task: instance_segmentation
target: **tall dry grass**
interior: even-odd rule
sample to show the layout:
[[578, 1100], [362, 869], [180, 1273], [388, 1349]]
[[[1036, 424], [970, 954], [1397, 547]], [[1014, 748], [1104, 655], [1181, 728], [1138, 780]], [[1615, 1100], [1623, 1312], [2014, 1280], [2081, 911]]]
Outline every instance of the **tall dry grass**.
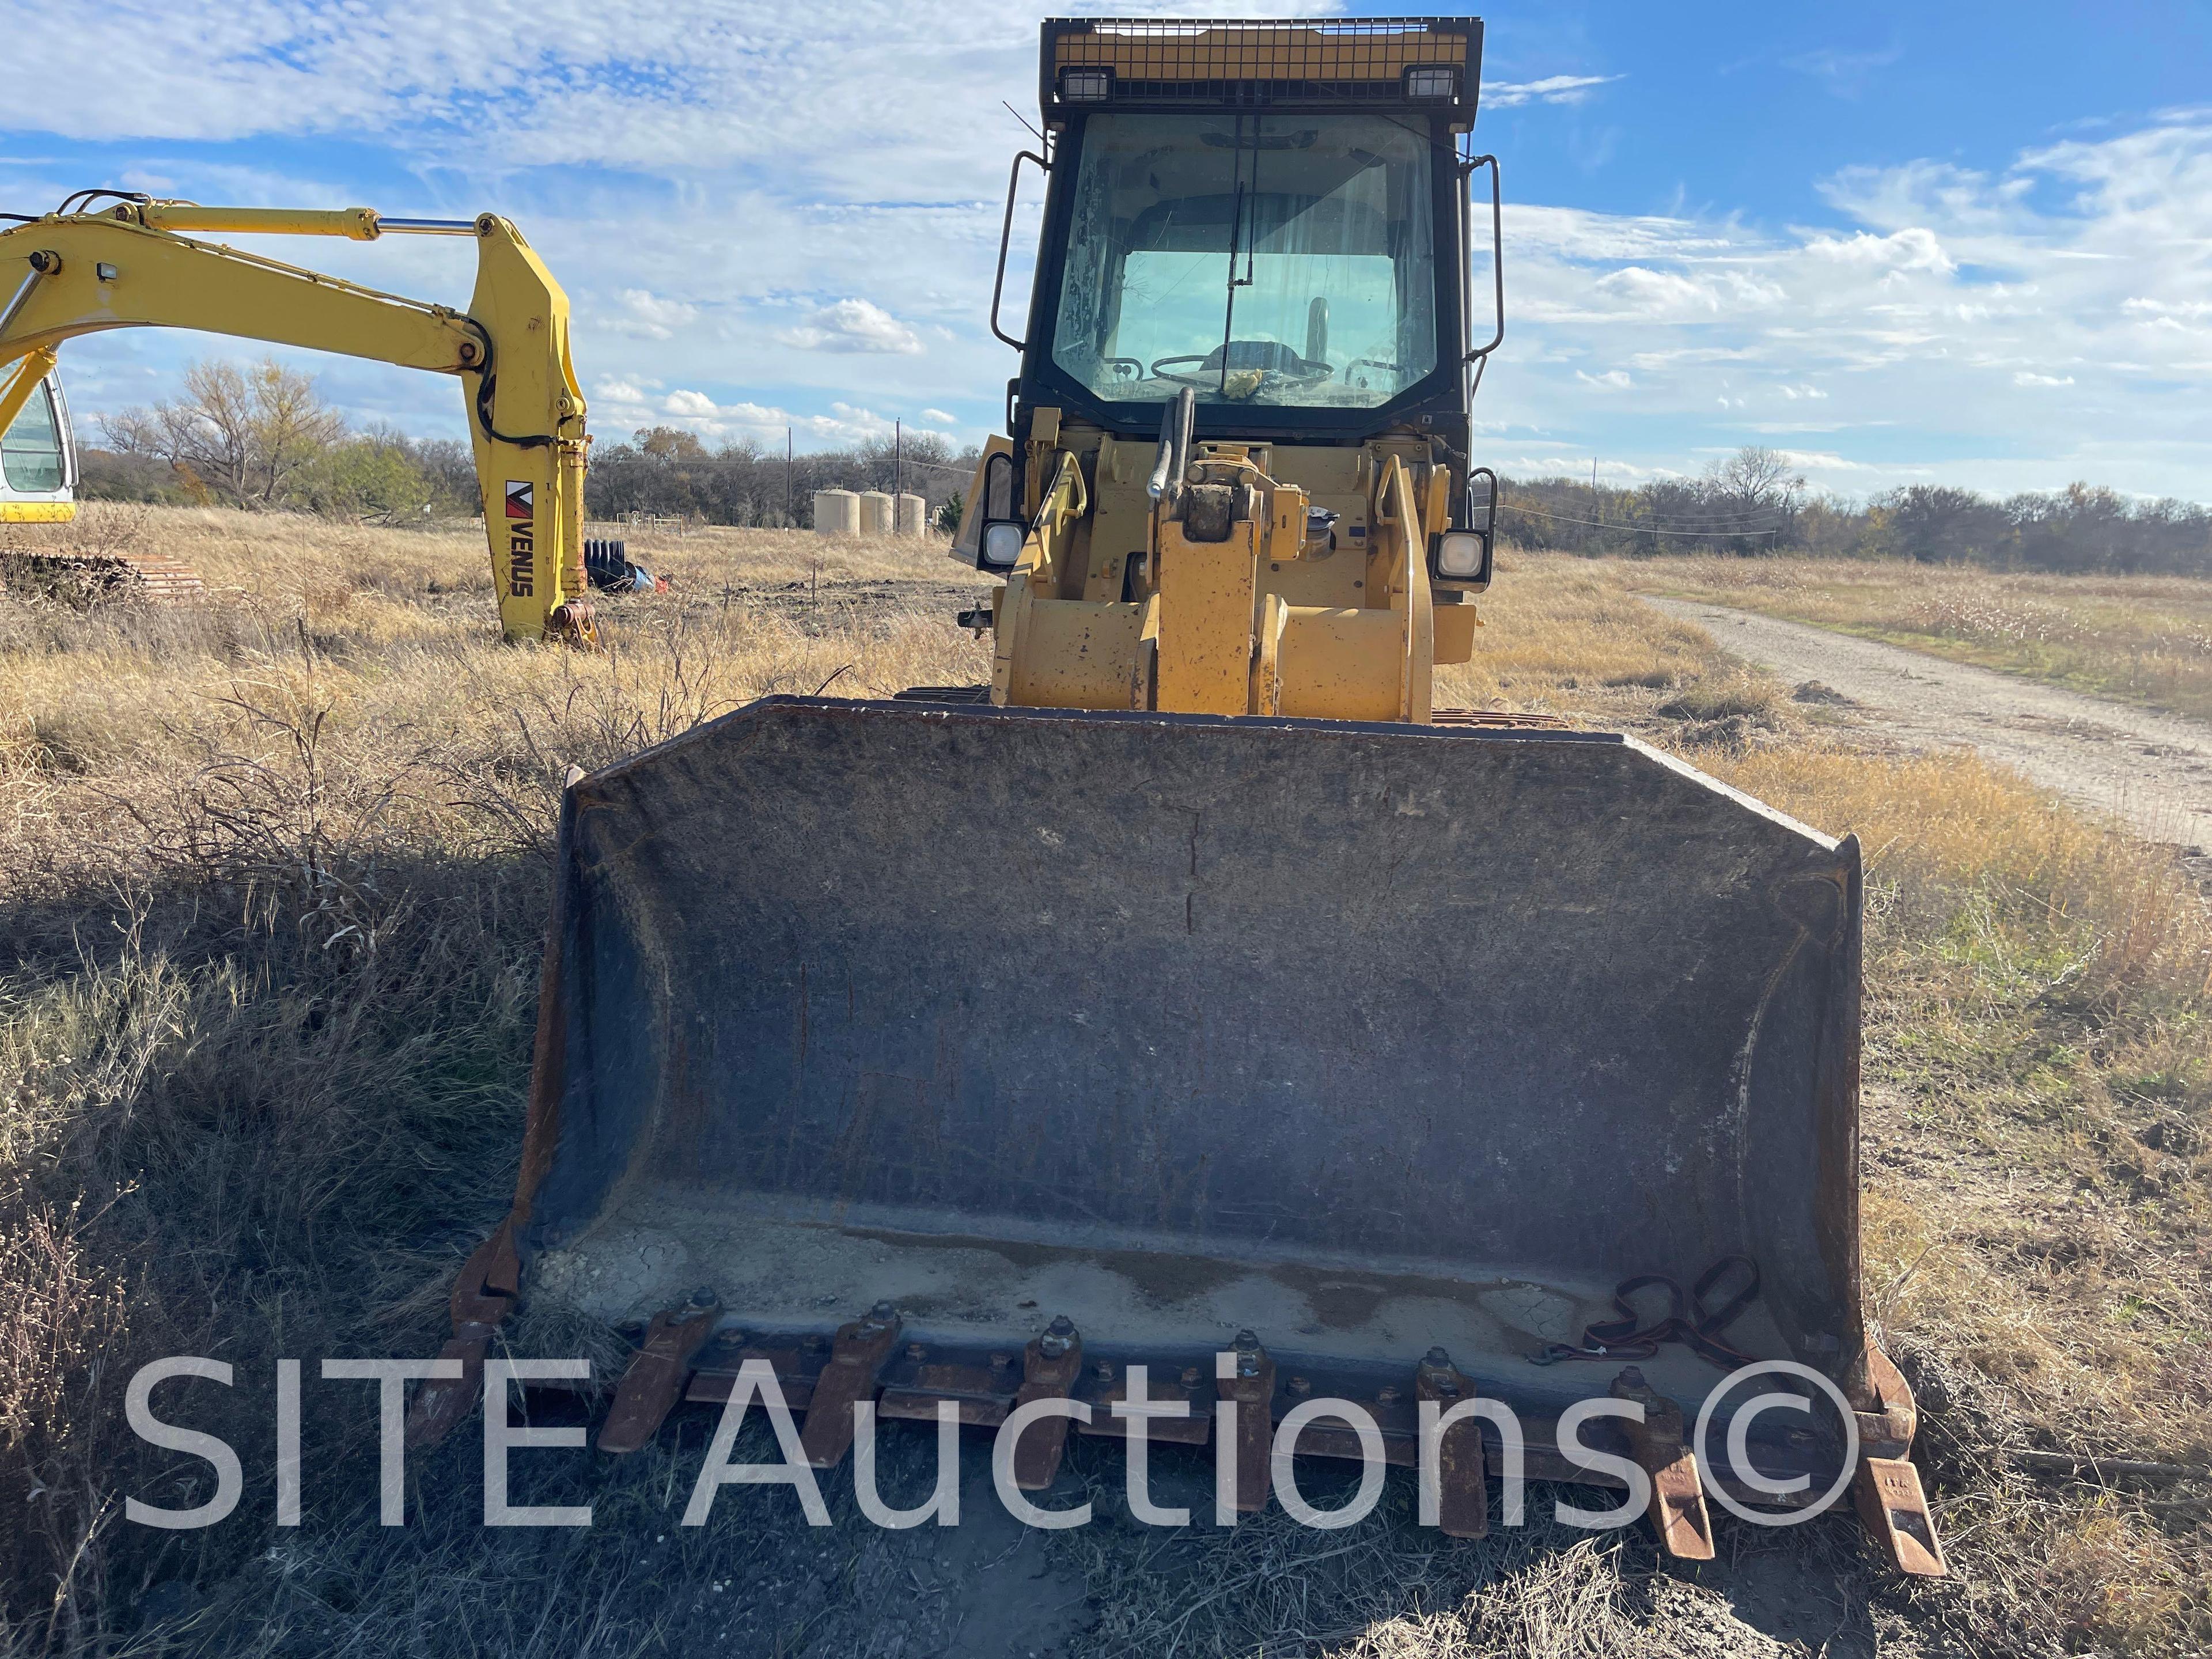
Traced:
[[2200, 718], [2212, 718], [2212, 580], [2152, 576], [2045, 575], [1891, 561], [1728, 558], [1707, 556], [1607, 563], [1610, 579], [1856, 633], [2087, 691], [2149, 704]]
[[[608, 606], [605, 656], [499, 647], [474, 533], [376, 530], [180, 510], [149, 514], [137, 532], [208, 573], [209, 601], [173, 611], [0, 602], [0, 1640], [21, 1651], [621, 1652], [733, 1640], [751, 1650], [884, 1652], [932, 1559], [853, 1524], [813, 1538], [763, 1496], [733, 1502], [700, 1539], [665, 1528], [701, 1449], [696, 1424], [605, 1481], [548, 1468], [536, 1498], [603, 1505], [589, 1538], [483, 1534], [465, 1445], [423, 1468], [404, 1532], [378, 1528], [365, 1401], [333, 1398], [309, 1420], [310, 1515], [296, 1534], [267, 1526], [268, 1385], [276, 1356], [434, 1351], [453, 1267], [506, 1205], [518, 1146], [550, 825], [562, 781], [771, 690], [862, 695], [984, 678], [986, 651], [949, 619], [977, 584], [939, 556], [745, 532], [633, 540], [633, 553], [677, 582], [671, 596]], [[2212, 1644], [2199, 1589], [2212, 1565], [2198, 1484], [2082, 1481], [2008, 1463], [2018, 1449], [2203, 1460], [2211, 1407], [2212, 1151], [2203, 907], [2169, 864], [1970, 759], [1868, 756], [1814, 738], [1771, 680], [1733, 668], [1697, 628], [1658, 617], [1588, 562], [1510, 557], [1469, 667], [1446, 672], [1440, 702], [1546, 709], [1636, 730], [1822, 828], [1857, 830], [1869, 849], [1868, 1199], [1870, 1308], [1923, 1393], [1924, 1451], [1960, 1578], [1914, 1587], [1881, 1578], [1841, 1517], [1784, 1541], [1734, 1538], [1736, 1559], [1699, 1575], [1662, 1567], [1640, 1534], [1582, 1542], [1541, 1529], [1444, 1548], [1404, 1525], [1402, 1492], [1348, 1536], [1266, 1527], [1163, 1539], [1109, 1527], [1068, 1539], [1058, 1568], [1089, 1590], [1092, 1652], [1332, 1650], [1355, 1656], [1783, 1650], [1760, 1599], [1839, 1609], [1820, 1629], [1839, 1651], [2193, 1653]], [[203, 1493], [119, 1430], [121, 1387], [143, 1357], [173, 1352], [231, 1359], [238, 1385], [192, 1395], [191, 1416], [249, 1449], [242, 1514], [209, 1533], [155, 1535], [118, 1521], [121, 1493], [178, 1504]], [[1079, 1449], [1077, 1473], [1109, 1498], [1119, 1466]]]

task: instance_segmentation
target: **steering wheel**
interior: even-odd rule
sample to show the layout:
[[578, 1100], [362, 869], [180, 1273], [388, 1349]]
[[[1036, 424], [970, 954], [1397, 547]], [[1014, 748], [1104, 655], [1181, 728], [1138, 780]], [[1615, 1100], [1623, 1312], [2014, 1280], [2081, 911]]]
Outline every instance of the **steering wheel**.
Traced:
[[[1180, 356], [1165, 356], [1156, 360], [1151, 365], [1150, 372], [1152, 378], [1168, 380], [1182, 385], [1201, 388], [1208, 383], [1206, 377], [1174, 373], [1166, 367], [1170, 364], [1188, 363], [1205, 364], [1210, 354], [1188, 354]], [[1216, 378], [1218, 381], [1218, 365], [1216, 365]]]
[[[1216, 348], [1212, 353], [1166, 356], [1153, 361], [1150, 368], [1152, 377], [1203, 389], [1211, 382], [1218, 383], [1225, 356], [1232, 360], [1230, 374], [1259, 373], [1263, 376], [1273, 375], [1296, 386], [1313, 385], [1330, 379], [1335, 372], [1331, 365], [1310, 362], [1269, 341], [1237, 341], [1228, 349]], [[1234, 367], [1233, 359], [1237, 347], [1245, 348], [1247, 355], [1263, 356], [1271, 348], [1297, 368], [1285, 367], [1279, 360]], [[1169, 365], [1199, 364], [1199, 374], [1176, 373]]]

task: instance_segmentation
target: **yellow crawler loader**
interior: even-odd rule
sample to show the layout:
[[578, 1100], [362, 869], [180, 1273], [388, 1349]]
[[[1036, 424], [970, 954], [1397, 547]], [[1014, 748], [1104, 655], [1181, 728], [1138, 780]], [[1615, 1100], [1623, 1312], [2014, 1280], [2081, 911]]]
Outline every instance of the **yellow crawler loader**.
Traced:
[[[456, 1383], [427, 1385], [411, 1417], [418, 1444], [459, 1419], [498, 1327], [526, 1294], [627, 1329], [639, 1346], [599, 1435], [605, 1450], [635, 1449], [681, 1401], [724, 1401], [746, 1361], [770, 1366], [818, 1468], [846, 1456], [860, 1401], [885, 1417], [1000, 1425], [1018, 1404], [1068, 1398], [1107, 1436], [1133, 1366], [1192, 1410], [1153, 1436], [1224, 1448], [1243, 1509], [1267, 1503], [1273, 1426], [1304, 1401], [1340, 1399], [1369, 1413], [1390, 1462], [1415, 1462], [1425, 1404], [1500, 1401], [1526, 1425], [1528, 1477], [1590, 1480], [1557, 1426], [1582, 1401], [1636, 1401], [1642, 1417], [1589, 1425], [1650, 1475], [1652, 1524], [1679, 1556], [1712, 1554], [1707, 1495], [1786, 1510], [1846, 1484], [1899, 1566], [1942, 1570], [1913, 1465], [1911, 1398], [1861, 1318], [1856, 1150], [1861, 916], [1859, 854], [1623, 735], [1437, 709], [1432, 671], [1476, 649], [1476, 599], [1491, 580], [1495, 478], [1470, 460], [1474, 381], [1504, 331], [1502, 278], [1471, 272], [1472, 223], [1500, 224], [1496, 161], [1472, 154], [1481, 25], [1461, 18], [1307, 22], [1048, 21], [1040, 95], [1047, 204], [1007, 434], [988, 446], [955, 554], [993, 578], [990, 686], [918, 689], [895, 701], [769, 698], [572, 785], [564, 804], [523, 1166], [513, 1212], [454, 1286]], [[1712, 1424], [1719, 1446], [1741, 1410], [1746, 1455], [1701, 1467], [1686, 1426], [1744, 1366], [1779, 1360], [1837, 1387], [1850, 1411], [1753, 1412], [1738, 1391]], [[1453, 1429], [1437, 1476], [1445, 1530], [1483, 1530], [1486, 1473], [1513, 1463], [1494, 1422]], [[1068, 1424], [1048, 1419], [1015, 1448], [1019, 1486], [1052, 1480]], [[1357, 1457], [1353, 1433], [1315, 1431], [1302, 1450]]]

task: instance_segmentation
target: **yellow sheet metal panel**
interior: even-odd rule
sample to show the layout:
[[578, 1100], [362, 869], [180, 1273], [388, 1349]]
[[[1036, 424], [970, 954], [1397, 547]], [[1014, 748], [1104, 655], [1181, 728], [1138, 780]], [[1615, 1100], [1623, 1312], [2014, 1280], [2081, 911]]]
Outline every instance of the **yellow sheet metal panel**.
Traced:
[[1403, 614], [1387, 609], [1289, 607], [1285, 609], [1282, 635], [1275, 651], [1280, 683], [1280, 713], [1285, 715], [1380, 720], [1399, 720], [1402, 695], [1401, 668], [1404, 654]]
[[1101, 442], [1096, 471], [1095, 505], [1090, 523], [1084, 598], [1100, 602], [1119, 601], [1124, 593], [1128, 559], [1143, 556], [1149, 545], [1152, 506], [1146, 488], [1157, 446], [1146, 442], [1109, 439]]
[[0, 523], [64, 523], [72, 521], [76, 515], [76, 504], [72, 501], [0, 501]]
[[1163, 711], [1235, 714], [1249, 712], [1255, 606], [1255, 525], [1245, 520], [1231, 524], [1228, 539], [1220, 543], [1189, 542], [1177, 523], [1163, 525], [1158, 581], [1160, 602], [1157, 707]]
[[1127, 708], [1131, 703], [1130, 681], [1143, 625], [1143, 607], [1134, 603], [1096, 603], [1033, 598], [1025, 608], [1024, 635], [1013, 664], [1011, 701], [1022, 707], [1103, 709]]
[[1473, 659], [1476, 629], [1481, 626], [1475, 605], [1463, 603], [1456, 605], [1439, 605], [1433, 607], [1433, 629], [1436, 663], [1455, 664], [1469, 662]]

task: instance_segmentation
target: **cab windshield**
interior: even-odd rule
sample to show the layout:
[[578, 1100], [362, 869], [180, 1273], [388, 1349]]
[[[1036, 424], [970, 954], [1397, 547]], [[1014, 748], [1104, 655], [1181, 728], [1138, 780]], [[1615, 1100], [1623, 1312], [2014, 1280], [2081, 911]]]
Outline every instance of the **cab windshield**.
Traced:
[[25, 493], [57, 492], [65, 486], [66, 471], [60, 432], [50, 387], [43, 384], [34, 389], [28, 401], [0, 440], [0, 477], [10, 490]]
[[1157, 403], [1189, 385], [1201, 401], [1300, 407], [1374, 408], [1422, 380], [1437, 363], [1430, 141], [1420, 128], [1382, 115], [1093, 115], [1083, 131], [1053, 348], [1054, 362], [1103, 400]]

